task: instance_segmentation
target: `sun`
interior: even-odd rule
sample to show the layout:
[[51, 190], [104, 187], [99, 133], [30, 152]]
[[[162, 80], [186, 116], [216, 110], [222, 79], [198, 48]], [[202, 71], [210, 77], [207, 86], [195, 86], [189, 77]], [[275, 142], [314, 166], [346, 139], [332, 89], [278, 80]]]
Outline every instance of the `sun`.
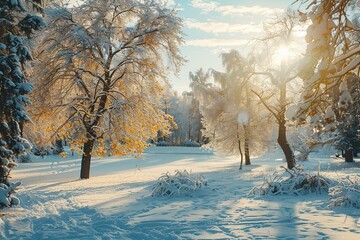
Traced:
[[281, 47], [278, 51], [279, 58], [282, 59], [280, 60], [287, 59], [289, 56], [289, 49], [286, 47]]
[[292, 54], [289, 49], [288, 47], [282, 46], [276, 50], [273, 56], [273, 60], [277, 63], [281, 63], [283, 61], [289, 60], [291, 54]]

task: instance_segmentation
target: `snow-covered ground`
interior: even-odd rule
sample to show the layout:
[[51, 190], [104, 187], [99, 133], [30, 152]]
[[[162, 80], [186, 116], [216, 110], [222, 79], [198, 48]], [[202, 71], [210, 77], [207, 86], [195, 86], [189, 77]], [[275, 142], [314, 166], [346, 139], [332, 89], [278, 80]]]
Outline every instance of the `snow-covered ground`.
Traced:
[[[0, 217], [0, 239], [360, 239], [360, 210], [353, 208], [327, 208], [328, 196], [313, 194], [302, 196], [266, 196], [260, 197], [248, 196], [249, 190], [263, 182], [263, 177], [272, 174], [275, 169], [284, 164], [279, 153], [273, 152], [252, 161], [252, 165], [238, 171], [239, 160], [235, 158], [216, 156], [210, 152], [195, 148], [169, 147], [150, 147], [141, 158], [97, 158], [92, 161], [90, 180], [79, 180], [80, 159], [76, 157], [63, 158], [49, 157], [34, 159], [33, 163], [21, 164], [13, 173], [13, 180], [22, 180], [23, 184], [17, 195], [21, 201], [21, 206], [5, 210], [7, 214]], [[190, 197], [154, 198], [150, 196], [151, 187], [162, 174], [168, 171], [172, 173], [177, 169], [186, 169], [195, 174], [202, 174], [208, 180], [208, 186], [195, 193]], [[345, 174], [360, 174], [360, 163], [344, 163], [342, 159], [331, 158], [327, 154], [310, 156], [310, 161], [303, 167], [317, 172], [319, 161], [321, 170], [325, 176], [336, 177]]]

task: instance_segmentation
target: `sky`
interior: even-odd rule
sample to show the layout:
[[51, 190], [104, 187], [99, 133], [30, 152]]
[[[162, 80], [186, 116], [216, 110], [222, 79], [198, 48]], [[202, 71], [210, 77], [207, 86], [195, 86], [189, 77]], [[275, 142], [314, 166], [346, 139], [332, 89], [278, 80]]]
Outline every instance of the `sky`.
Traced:
[[[181, 47], [181, 52], [187, 61], [178, 76], [172, 75], [170, 78], [173, 89], [180, 93], [184, 91], [189, 91], [189, 71], [193, 72], [201, 68], [207, 69], [211, 68], [222, 70], [221, 60], [219, 56], [220, 53], [235, 49], [244, 54], [248, 48], [248, 42], [256, 37], [261, 37], [262, 25], [265, 20], [281, 14], [295, 1], [291, 0], [194, 0], [169, 0], [170, 4], [175, 4], [179, 10], [179, 16], [183, 18], [185, 38], [185, 45]], [[291, 6], [296, 9], [299, 3]]]

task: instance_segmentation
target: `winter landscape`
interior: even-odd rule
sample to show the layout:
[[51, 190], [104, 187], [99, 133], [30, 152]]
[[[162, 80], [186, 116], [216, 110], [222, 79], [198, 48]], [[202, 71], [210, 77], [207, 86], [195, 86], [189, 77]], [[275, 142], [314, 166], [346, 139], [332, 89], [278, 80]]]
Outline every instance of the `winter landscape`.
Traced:
[[[281, 153], [275, 150], [268, 152], [266, 157], [255, 158], [252, 165], [244, 167], [243, 171], [239, 171], [239, 162], [237, 157], [220, 157], [198, 148], [174, 147], [149, 147], [141, 158], [95, 158], [92, 164], [92, 177], [88, 180], [79, 180], [80, 159], [76, 157], [63, 159], [53, 157], [37, 158], [31, 163], [22, 164], [14, 171], [13, 178], [22, 181], [24, 185], [16, 194], [21, 200], [21, 207], [6, 209], [9, 214], [1, 219], [2, 238], [7, 239], [357, 239], [360, 234], [360, 216], [358, 209], [346, 207], [333, 208], [328, 194], [286, 195], [256, 196], [248, 195], [251, 189], [262, 184], [265, 177], [271, 177], [274, 171], [284, 164]], [[168, 171], [173, 175], [177, 169], [192, 169], [192, 175], [203, 175], [208, 183], [196, 192], [189, 191], [188, 195], [168, 197], [151, 197], [152, 189], [160, 175]], [[306, 171], [317, 174], [319, 163], [321, 175], [337, 180], [345, 176], [354, 176], [359, 173], [359, 162], [347, 164], [338, 158], [329, 158], [330, 150], [324, 150], [311, 156], [309, 161], [303, 166]]]
[[0, 239], [360, 239], [360, 45], [360, 0], [281, 0], [277, 1], [201, 0], [0, 0]]

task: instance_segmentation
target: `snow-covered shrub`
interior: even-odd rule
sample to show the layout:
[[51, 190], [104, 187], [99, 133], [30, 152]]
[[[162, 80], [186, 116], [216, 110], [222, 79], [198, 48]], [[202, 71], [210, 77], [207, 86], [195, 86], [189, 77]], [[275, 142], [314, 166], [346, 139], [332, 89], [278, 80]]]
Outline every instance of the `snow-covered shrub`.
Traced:
[[30, 153], [28, 152], [26, 153], [21, 155], [17, 157], [17, 161], [21, 163], [28, 163], [32, 162]]
[[54, 144], [53, 151], [52, 149], [52, 154], [59, 155], [65, 151], [64, 149], [64, 145], [62, 140], [56, 140]]
[[283, 172], [276, 172], [270, 177], [264, 180], [264, 182], [260, 187], [255, 187], [250, 191], [249, 195], [268, 195], [291, 194], [300, 195], [310, 193], [320, 193], [327, 192], [333, 183], [330, 179], [325, 178], [318, 173], [317, 174], [309, 173], [305, 172], [302, 168], [298, 166], [290, 170], [282, 166]]
[[156, 146], [171, 146], [171, 144], [167, 141], [160, 141], [156, 143]]
[[10, 183], [10, 184], [9, 188], [6, 184], [0, 183], [0, 208], [7, 207], [16, 206], [20, 204], [20, 200], [17, 197], [13, 196], [13, 192], [14, 194], [16, 189], [22, 183], [18, 182], [14, 184]]
[[342, 180], [339, 185], [334, 186], [329, 189], [330, 201], [329, 207], [338, 206], [350, 206], [356, 208], [360, 208], [360, 174], [353, 179], [351, 179], [348, 177]]
[[295, 150], [294, 155], [296, 162], [300, 161], [301, 162], [306, 161], [308, 160], [309, 152], [305, 151], [296, 151]]
[[310, 122], [306, 125], [300, 126], [295, 129], [291, 132], [288, 136], [289, 143], [294, 151], [296, 161], [307, 161], [310, 153], [316, 151], [317, 148], [327, 146], [333, 141], [333, 137], [332, 133], [328, 133], [320, 132], [321, 128], [319, 121], [320, 116], [314, 116], [309, 119]]
[[187, 147], [200, 147], [201, 145], [201, 144], [195, 141], [189, 140], [187, 140], [181, 143], [183, 144], [180, 145]]
[[32, 153], [36, 156], [42, 156], [42, 157], [47, 155], [51, 155], [53, 152], [53, 147], [49, 146], [37, 146], [35, 144], [32, 150]]
[[200, 175], [193, 175], [186, 170], [180, 171], [181, 170], [176, 170], [174, 175], [172, 175], [168, 172], [162, 175], [154, 185], [152, 188], [151, 197], [174, 196], [185, 196], [189, 195], [193, 192], [205, 186], [207, 186], [207, 182], [204, 176]]

